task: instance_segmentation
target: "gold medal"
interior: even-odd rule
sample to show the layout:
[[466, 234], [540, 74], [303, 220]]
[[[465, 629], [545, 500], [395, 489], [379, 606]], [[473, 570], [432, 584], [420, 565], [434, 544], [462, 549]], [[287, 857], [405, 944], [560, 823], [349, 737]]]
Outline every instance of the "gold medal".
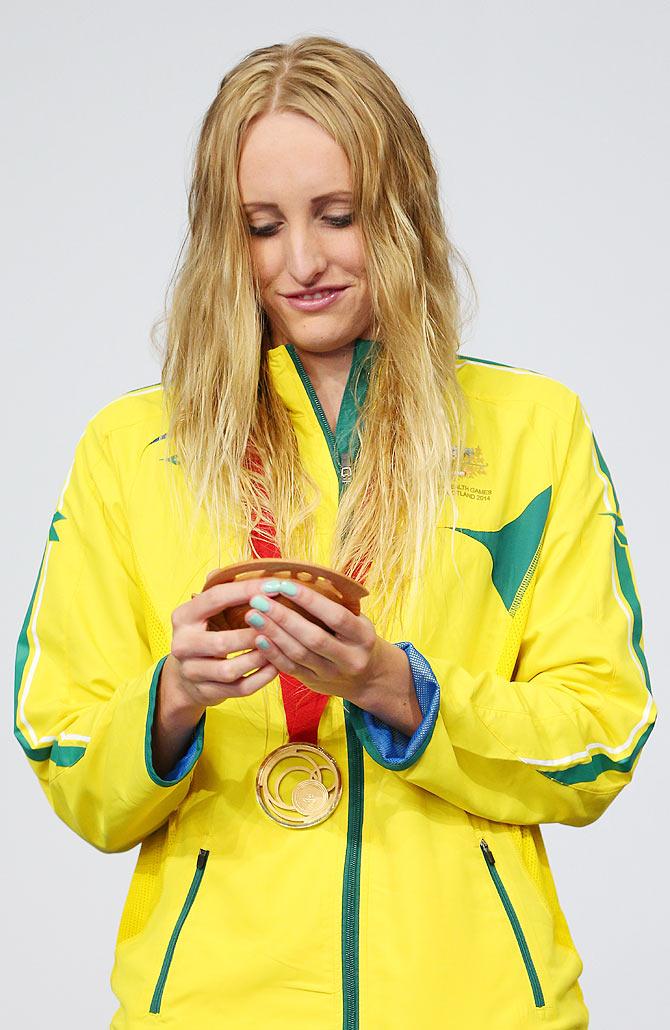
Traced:
[[284, 826], [295, 828], [311, 827], [327, 819], [337, 806], [341, 796], [342, 784], [340, 772], [333, 756], [317, 745], [298, 741], [282, 745], [267, 755], [259, 768], [256, 779], [256, 794], [262, 808], [270, 818]]

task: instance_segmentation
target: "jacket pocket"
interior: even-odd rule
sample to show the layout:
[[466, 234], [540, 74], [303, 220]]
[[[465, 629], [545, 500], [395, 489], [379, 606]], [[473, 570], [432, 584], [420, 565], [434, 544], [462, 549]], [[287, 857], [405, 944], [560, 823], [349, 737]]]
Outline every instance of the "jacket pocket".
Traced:
[[480, 842], [480, 847], [488, 869], [501, 901], [506, 912], [515, 935], [533, 993], [536, 1008], [543, 1007], [545, 1003], [543, 992], [539, 979], [527, 942], [516, 913], [496, 866], [494, 856], [486, 841], [483, 837]]
[[160, 1012], [163, 994], [177, 942], [181, 931], [190, 911], [200, 886], [209, 854], [208, 850], [200, 849], [193, 878], [181, 910], [168, 943], [162, 964], [154, 990], [149, 1010], [153, 1015]]

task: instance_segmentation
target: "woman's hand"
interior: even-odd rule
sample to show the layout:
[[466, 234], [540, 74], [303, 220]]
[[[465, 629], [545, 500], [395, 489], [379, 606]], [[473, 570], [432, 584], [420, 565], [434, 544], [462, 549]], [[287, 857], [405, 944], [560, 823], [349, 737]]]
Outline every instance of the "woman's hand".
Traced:
[[[267, 579], [258, 578], [221, 584], [206, 589], [175, 609], [172, 615], [173, 636], [170, 656], [164, 665], [171, 663], [174, 670], [173, 679], [182, 695], [184, 705], [190, 704], [201, 710], [231, 697], [249, 696], [278, 675], [264, 651], [253, 648], [256, 634], [252, 629], [243, 629], [216, 631], [207, 629], [208, 619], [227, 608], [250, 602], [251, 597], [259, 592]], [[248, 652], [231, 659], [227, 655], [240, 651]]]
[[277, 601], [270, 600], [263, 589], [250, 601], [257, 610], [246, 614], [245, 619], [249, 625], [259, 624], [260, 634], [255, 637], [256, 645], [277, 670], [292, 675], [311, 689], [320, 693], [341, 696], [410, 735], [422, 720], [408, 660], [403, 651], [377, 635], [374, 625], [365, 615], [355, 615], [342, 605], [325, 597], [301, 582], [276, 580], [285, 595], [333, 629], [333, 635]]
[[[198, 594], [175, 609], [172, 615], [173, 636], [171, 651], [161, 669], [152, 729], [152, 756], [154, 768], [160, 776], [165, 776], [184, 752], [196, 726], [207, 707], [218, 704], [230, 697], [247, 696], [262, 688], [278, 674], [267, 655], [254, 648], [255, 630], [247, 629], [216, 631], [207, 629], [208, 618], [228, 607], [248, 602], [267, 580], [259, 578], [216, 585]], [[227, 656], [237, 651], [247, 651], [233, 658]]]

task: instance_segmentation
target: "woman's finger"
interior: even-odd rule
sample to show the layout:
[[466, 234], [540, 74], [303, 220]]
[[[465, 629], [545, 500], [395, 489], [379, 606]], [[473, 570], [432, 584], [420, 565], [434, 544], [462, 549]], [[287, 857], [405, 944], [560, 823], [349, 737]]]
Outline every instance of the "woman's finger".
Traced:
[[291, 581], [287, 584], [282, 584], [282, 593], [293, 602], [317, 617], [340, 637], [348, 641], [362, 642], [361, 633], [363, 626], [359, 618], [343, 605], [326, 597], [303, 583], [298, 583]]
[[277, 669], [270, 664], [268, 664], [229, 684], [223, 684], [217, 681], [203, 682], [197, 685], [204, 698], [203, 703], [209, 706], [233, 697], [245, 697], [253, 694], [266, 685], [278, 675]]
[[196, 685], [210, 683], [229, 688], [234, 693], [237, 689], [244, 674], [256, 670], [265, 670], [268, 665], [268, 660], [261, 650], [252, 650], [242, 655], [227, 659], [205, 658], [187, 658], [181, 662], [181, 675], [187, 680]]
[[177, 618], [179, 622], [206, 622], [208, 618], [220, 612], [226, 608], [248, 602], [253, 594], [261, 592], [262, 585], [272, 577], [265, 577], [243, 580], [237, 580], [212, 586], [194, 596], [188, 601], [176, 608], [172, 618]]
[[[309, 636], [314, 636], [316, 640], [326, 636], [338, 648], [344, 649], [345, 645], [337, 642], [325, 632], [295, 613], [283, 609], [286, 614], [292, 616], [295, 621], [294, 625], [298, 624], [297, 633], [301, 633], [301, 627], [305, 627], [305, 634], [299, 637], [274, 621], [274, 613], [272, 618], [265, 617], [263, 628], [254, 632], [263, 636], [270, 644], [269, 649], [264, 649], [270, 661], [281, 661], [279, 668], [299, 678], [306, 670], [312, 679], [315, 676], [330, 680], [338, 675], [338, 667], [321, 650], [307, 642]], [[258, 646], [258, 636], [254, 636], [254, 644]], [[332, 647], [328, 645], [326, 649], [333, 651]]]
[[175, 656], [181, 660], [198, 657], [225, 658], [228, 654], [239, 651], [244, 651], [254, 647], [256, 632], [251, 629], [225, 630], [207, 630], [197, 627], [183, 627], [179, 634], [175, 634], [172, 651]]
[[271, 663], [244, 677], [235, 683], [236, 696], [249, 696], [256, 692], [262, 687], [266, 685], [278, 675], [278, 671]]
[[[264, 633], [267, 626], [270, 635], [286, 655], [306, 666], [317, 668], [316, 662], [326, 662], [332, 675], [333, 665], [345, 665], [348, 657], [348, 644], [315, 624], [298, 611], [292, 610], [279, 601], [265, 597], [258, 600], [264, 606], [259, 610], [255, 608], [245, 614], [245, 622], [260, 616], [265, 620], [266, 626], [259, 627], [260, 632]], [[309, 654], [313, 661], [301, 661]], [[348, 610], [344, 609], [351, 618], [356, 619]], [[319, 663], [319, 669], [324, 669], [325, 665]], [[297, 600], [291, 595], [291, 600]]]

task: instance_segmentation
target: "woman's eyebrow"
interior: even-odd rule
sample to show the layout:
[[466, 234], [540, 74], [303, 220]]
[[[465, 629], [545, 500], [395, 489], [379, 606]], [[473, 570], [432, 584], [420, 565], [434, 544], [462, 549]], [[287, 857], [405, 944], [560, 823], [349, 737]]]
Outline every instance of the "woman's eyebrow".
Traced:
[[[317, 205], [329, 200], [336, 199], [350, 199], [352, 195], [350, 191], [335, 191], [320, 195], [311, 199], [312, 205]], [[269, 202], [249, 202], [242, 205], [246, 210], [253, 208], [254, 209], [263, 208], [275, 211], [280, 211], [279, 205]]]

